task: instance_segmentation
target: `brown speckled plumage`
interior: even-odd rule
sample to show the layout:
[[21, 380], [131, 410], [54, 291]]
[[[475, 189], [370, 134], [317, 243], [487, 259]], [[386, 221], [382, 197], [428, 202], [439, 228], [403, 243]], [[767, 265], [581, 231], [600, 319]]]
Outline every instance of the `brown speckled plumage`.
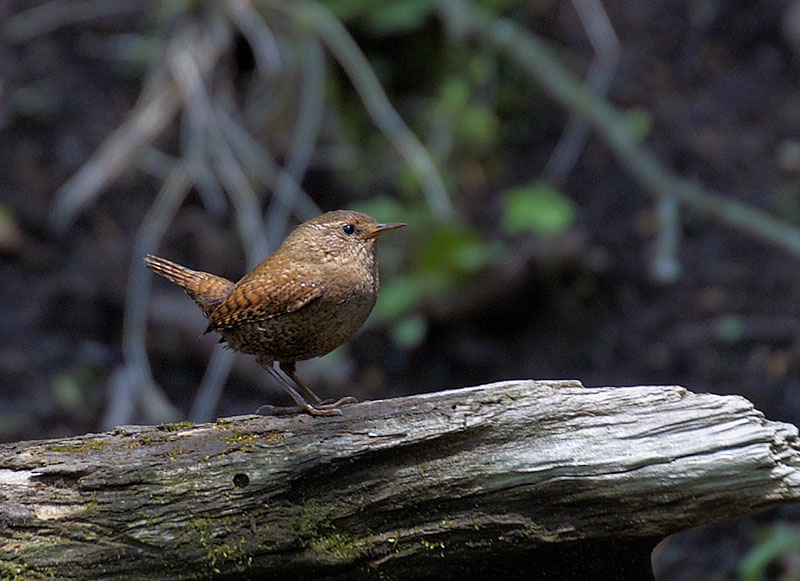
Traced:
[[[251, 354], [280, 381], [297, 403], [297, 409], [316, 415], [339, 414], [338, 406], [355, 400], [347, 397], [330, 404], [323, 403], [295, 374], [294, 362], [327, 354], [347, 340], [365, 322], [375, 303], [379, 287], [378, 267], [375, 244], [377, 236], [384, 232], [405, 225], [401, 223], [379, 224], [371, 217], [359, 212], [340, 210], [327, 213], [301, 224], [288, 236], [277, 250], [236, 283], [211, 274], [195, 271], [150, 254], [144, 260], [152, 271], [182, 286], [202, 310], [209, 322], [207, 332], [217, 331], [232, 349]], [[273, 367], [275, 361], [306, 395], [300, 395]], [[269, 408], [272, 413], [284, 411], [280, 408]]]

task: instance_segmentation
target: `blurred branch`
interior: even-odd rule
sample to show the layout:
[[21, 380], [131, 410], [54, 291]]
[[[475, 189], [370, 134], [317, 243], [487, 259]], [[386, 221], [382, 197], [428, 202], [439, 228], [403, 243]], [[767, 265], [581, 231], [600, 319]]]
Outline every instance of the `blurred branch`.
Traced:
[[554, 100], [587, 120], [629, 169], [652, 194], [661, 197], [675, 198], [683, 206], [699, 215], [712, 218], [774, 245], [800, 258], [800, 230], [753, 207], [725, 197], [704, 187], [696, 181], [680, 177], [669, 170], [642, 145], [633, 127], [635, 122], [630, 115], [619, 111], [573, 76], [554, 50], [533, 34], [507, 18], [494, 18], [467, 0], [443, 0], [440, 6], [442, 18], [455, 35], [478, 36], [503, 50], [526, 72], [546, 89]]
[[[605, 95], [613, 79], [619, 58], [620, 45], [606, 12], [600, 0], [573, 0], [573, 4], [595, 51], [595, 55], [587, 75], [586, 85], [599, 95]], [[560, 139], [543, 172], [545, 180], [554, 185], [561, 185], [571, 171], [586, 143], [589, 133], [589, 125], [583, 118], [572, 112]]]
[[[154, 73], [149, 84], [126, 121], [109, 136], [87, 162], [56, 193], [50, 218], [54, 227], [62, 231], [69, 227], [79, 214], [101, 194], [103, 189], [134, 163], [143, 149], [154, 141], [174, 119], [182, 104], [181, 95], [176, 84], [162, 64]], [[188, 46], [197, 51], [195, 61], [199, 63], [201, 76], [213, 69], [220, 56], [229, 43], [227, 28], [218, 26], [201, 26], [190, 20], [173, 38], [167, 50], [167, 54], [186, 50]]]
[[60, 28], [82, 22], [103, 18], [120, 17], [126, 15], [144, 12], [149, 9], [155, 4], [154, 0], [127, 0], [123, 2], [116, 0], [84, 0], [74, 1], [54, 0], [43, 4], [14, 14], [8, 17], [2, 28], [3, 39], [10, 44], [24, 43], [36, 37], [50, 33]]
[[212, 420], [223, 391], [224, 385], [232, 368], [235, 355], [234, 351], [225, 348], [219, 343], [213, 351], [203, 378], [194, 397], [188, 417], [190, 421], [200, 422]]
[[[607, 14], [600, 0], [573, 0], [573, 4], [595, 51], [595, 56], [586, 78], [586, 85], [600, 97], [605, 97], [613, 79], [619, 58], [620, 45]], [[679, 254], [681, 234], [680, 207], [675, 197], [663, 197], [656, 203], [656, 215], [658, 227], [652, 246], [652, 259], [649, 264], [651, 278], [662, 285], [676, 282], [680, 272]], [[561, 137], [543, 172], [545, 181], [560, 186], [567, 178], [585, 145], [588, 138], [590, 127], [587, 121], [576, 113], [572, 112]]]
[[300, 99], [297, 110], [297, 121], [290, 138], [286, 162], [278, 177], [277, 187], [266, 216], [266, 227], [268, 239], [268, 248], [271, 250], [277, 247], [284, 235], [289, 213], [293, 208], [298, 196], [298, 185], [302, 182], [308, 167], [321, 124], [324, 106], [325, 62], [321, 44], [315, 36], [308, 34], [302, 39], [303, 84], [300, 89]]
[[[118, 176], [141, 158], [143, 163], [156, 171], [164, 171], [170, 163], [151, 148], [151, 144], [170, 124], [182, 107], [186, 108], [186, 119], [193, 122], [184, 124], [186, 155], [183, 161], [171, 165], [162, 188], [142, 223], [134, 247], [126, 298], [123, 343], [125, 367], [116, 371], [109, 381], [109, 403], [103, 420], [105, 427], [130, 422], [138, 405], [148, 421], [163, 421], [176, 418], [177, 412], [153, 381], [145, 349], [146, 320], [150, 277], [140, 261], [146, 253], [153, 252], [191, 187], [197, 184], [209, 209], [219, 211], [226, 207], [216, 179], [203, 160], [209, 140], [198, 129], [209, 108], [207, 104], [203, 107], [196, 95], [205, 95], [197, 89], [214, 69], [220, 56], [230, 43], [230, 32], [223, 20], [213, 17], [203, 22], [188, 18], [173, 36], [166, 50], [166, 57], [155, 66], [136, 106], [125, 123], [113, 132], [85, 164], [56, 194], [51, 219], [56, 228], [65, 229]], [[253, 217], [244, 232], [250, 235], [245, 246], [251, 251], [261, 226], [257, 211], [245, 207], [245, 214]]]
[[[284, 171], [266, 148], [256, 140], [226, 110], [218, 110], [218, 117], [222, 130], [238, 158], [253, 175], [262, 183], [274, 191], [278, 186], [278, 182], [282, 179], [290, 179], [283, 176]], [[299, 184], [295, 183], [293, 187], [296, 197], [294, 201], [297, 216], [302, 220], [309, 219], [321, 213], [320, 209], [307, 193], [303, 191]]]
[[318, 34], [331, 51], [350, 79], [359, 94], [366, 109], [376, 125], [387, 137], [417, 176], [432, 212], [440, 221], [452, 217], [453, 209], [445, 185], [430, 155], [391, 104], [367, 60], [341, 22], [320, 4], [314, 2], [270, 0], [269, 4], [278, 10], [286, 12]]
[[656, 214], [658, 225], [658, 230], [653, 245], [653, 255], [649, 265], [650, 274], [653, 280], [659, 283], [668, 284], [676, 282], [680, 274], [681, 266], [678, 256], [681, 237], [680, 209], [677, 198], [665, 196], [656, 201]]
[[263, 71], [274, 71], [281, 68], [281, 59], [276, 38], [262, 16], [249, 0], [227, 0], [224, 4], [234, 24], [242, 33], [250, 45], [259, 68]]
[[66, 230], [83, 210], [93, 202], [107, 185], [115, 179], [132, 164], [143, 147], [151, 143], [171, 121], [179, 109], [180, 103], [179, 97], [173, 85], [165, 82], [155, 91], [143, 97], [134, 109], [129, 119], [109, 136], [89, 160], [56, 192], [50, 218], [54, 227], [61, 231]]
[[226, 212], [229, 206], [224, 190], [217, 176], [208, 162], [208, 135], [198, 129], [193, 121], [192, 113], [186, 107], [182, 113], [180, 133], [181, 133], [181, 151], [186, 162], [186, 168], [192, 179], [205, 208], [212, 214], [218, 216]]
[[219, 180], [224, 186], [233, 203], [239, 231], [247, 256], [248, 266], [253, 267], [264, 254], [265, 246], [263, 225], [260, 219], [260, 209], [258, 197], [242, 169], [221, 129], [217, 114], [217, 109], [206, 89], [203, 75], [197, 52], [176, 46], [176, 51], [168, 53], [168, 65], [173, 74], [186, 106], [189, 118], [196, 131], [206, 144], [207, 151]]
[[[133, 259], [130, 267], [123, 322], [123, 350], [126, 366], [125, 370], [119, 370], [112, 379], [108, 407], [103, 419], [103, 427], [108, 428], [129, 422], [138, 402], [161, 403], [160, 408], [152, 408], [145, 416], [152, 421], [166, 421], [178, 418], [178, 412], [167, 401], [153, 382], [145, 346], [147, 315], [147, 306], [149, 302], [151, 276], [142, 263], [142, 258], [148, 253], [153, 252], [186, 196], [192, 184], [183, 164], [177, 161], [139, 228], [133, 250]], [[147, 397], [141, 397], [143, 389], [147, 391]]]

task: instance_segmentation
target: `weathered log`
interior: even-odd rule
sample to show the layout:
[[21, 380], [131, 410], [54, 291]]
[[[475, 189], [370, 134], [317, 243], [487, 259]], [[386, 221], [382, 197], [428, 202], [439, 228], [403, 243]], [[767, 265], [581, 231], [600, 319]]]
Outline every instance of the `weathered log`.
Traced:
[[649, 570], [648, 551], [657, 539], [688, 526], [800, 500], [800, 449], [795, 426], [769, 421], [743, 397], [694, 394], [677, 385], [587, 388], [574, 381], [511, 381], [489, 385], [347, 406], [339, 418], [241, 416], [202, 425], [125, 426], [103, 434], [0, 445], [0, 578], [118, 579], [222, 577], [267, 578], [372, 578], [452, 577], [481, 572], [494, 576], [535, 578], [558, 569], [561, 578], [586, 578], [589, 566], [627, 572]]

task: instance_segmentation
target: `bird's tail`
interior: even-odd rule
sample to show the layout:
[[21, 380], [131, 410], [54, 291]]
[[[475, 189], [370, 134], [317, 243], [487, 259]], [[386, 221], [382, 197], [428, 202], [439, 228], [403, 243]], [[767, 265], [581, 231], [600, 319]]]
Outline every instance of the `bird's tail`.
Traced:
[[234, 287], [234, 283], [224, 278], [211, 274], [190, 269], [163, 258], [148, 254], [144, 259], [146, 266], [155, 273], [181, 286], [202, 310], [207, 318], [218, 304], [226, 298]]

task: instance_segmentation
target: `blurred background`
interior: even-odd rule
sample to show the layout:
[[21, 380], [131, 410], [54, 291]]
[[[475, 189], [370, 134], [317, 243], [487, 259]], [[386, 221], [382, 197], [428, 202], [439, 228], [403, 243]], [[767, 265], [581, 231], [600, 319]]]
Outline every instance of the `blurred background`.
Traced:
[[[380, 221], [406, 221], [409, 227], [380, 239], [382, 296], [367, 326], [331, 356], [298, 364], [299, 373], [322, 397], [382, 398], [515, 378], [575, 378], [587, 385], [680, 384], [693, 391], [745, 395], [770, 419], [800, 423], [800, 229], [800, 1], [539, 1], [329, 0], [313, 3], [258, 0], [53, 1], [0, 1], [0, 441], [67, 436], [129, 423], [206, 419], [253, 412], [260, 404], [283, 402], [284, 394], [252, 358], [220, 350], [197, 307], [174, 285], [149, 277], [140, 260], [147, 251], [235, 280], [273, 249], [296, 223], [333, 208], [367, 211]], [[672, 535], [654, 551], [658, 579], [800, 579], [800, 510], [786, 508]]]

